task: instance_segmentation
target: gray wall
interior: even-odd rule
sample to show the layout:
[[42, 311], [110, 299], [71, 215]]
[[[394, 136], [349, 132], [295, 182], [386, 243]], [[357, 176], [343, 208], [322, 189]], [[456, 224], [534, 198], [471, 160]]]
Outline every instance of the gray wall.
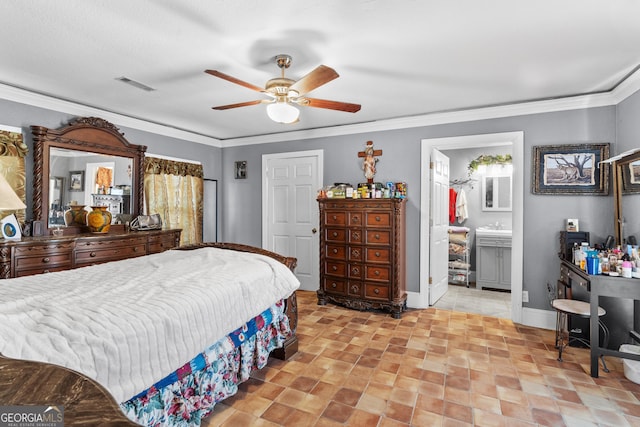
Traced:
[[[384, 151], [377, 165], [376, 181], [404, 181], [408, 183], [407, 238], [407, 288], [411, 291], [419, 291], [420, 169], [420, 143], [421, 139], [514, 131], [524, 131], [524, 269], [523, 286], [529, 293], [530, 302], [526, 306], [543, 309], [549, 309], [545, 283], [554, 284], [558, 278], [559, 266], [558, 256], [559, 232], [564, 227], [566, 218], [579, 218], [581, 229], [590, 230], [596, 242], [613, 233], [613, 205], [611, 196], [572, 196], [534, 195], [530, 193], [531, 175], [531, 150], [534, 145], [608, 142], [612, 143], [612, 152], [616, 154], [616, 107], [594, 108], [442, 125], [286, 142], [225, 148], [223, 152], [223, 214], [222, 239], [256, 245], [261, 245], [261, 156], [265, 154], [316, 149], [324, 149], [324, 184], [336, 182], [361, 182], [363, 178], [357, 153], [363, 150], [366, 141], [372, 140], [376, 149]], [[248, 160], [248, 180], [233, 180], [233, 162], [237, 160]]]
[[[617, 106], [586, 109], [387, 131], [220, 149], [204, 145], [127, 128], [121, 129], [130, 142], [149, 146], [148, 152], [202, 161], [206, 177], [219, 180], [219, 205], [221, 240], [261, 245], [261, 155], [274, 153], [321, 149], [325, 152], [324, 183], [342, 182], [361, 183], [363, 177], [357, 152], [362, 151], [367, 140], [372, 140], [376, 149], [384, 150], [377, 167], [376, 181], [404, 181], [408, 183], [407, 240], [407, 288], [412, 291], [419, 290], [420, 144], [421, 139], [515, 131], [524, 131], [524, 290], [529, 291], [530, 307], [548, 309], [545, 287], [547, 282], [554, 284], [558, 276], [558, 236], [566, 218], [579, 218], [581, 230], [590, 231], [594, 242], [600, 241], [613, 232], [613, 200], [611, 196], [560, 196], [531, 194], [531, 147], [536, 145], [580, 143], [610, 142], [612, 155], [639, 145], [640, 135], [640, 96], [638, 92]], [[56, 128], [67, 123], [71, 115], [8, 101], [0, 100], [1, 124], [23, 128], [27, 144], [32, 147], [29, 125], [39, 125]], [[247, 180], [234, 180], [234, 164], [236, 160], [248, 160]], [[27, 159], [27, 177], [32, 175], [32, 153]], [[27, 182], [27, 199], [31, 200], [31, 186]], [[640, 231], [634, 218], [632, 227]]]

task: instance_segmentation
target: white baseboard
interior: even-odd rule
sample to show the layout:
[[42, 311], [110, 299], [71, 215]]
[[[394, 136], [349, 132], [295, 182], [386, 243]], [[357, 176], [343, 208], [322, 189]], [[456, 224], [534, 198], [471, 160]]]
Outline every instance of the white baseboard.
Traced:
[[429, 306], [428, 298], [424, 295], [418, 292], [407, 291], [407, 307], [417, 309], [421, 309], [428, 308]]
[[556, 318], [556, 312], [549, 310], [536, 309], [524, 307], [522, 310], [522, 323], [523, 325], [545, 329], [555, 330]]

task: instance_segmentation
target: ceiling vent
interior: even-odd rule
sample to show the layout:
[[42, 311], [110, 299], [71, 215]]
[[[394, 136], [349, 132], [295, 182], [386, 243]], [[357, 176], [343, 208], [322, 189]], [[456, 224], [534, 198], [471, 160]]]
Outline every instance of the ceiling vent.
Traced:
[[128, 78], [123, 76], [115, 79], [142, 90], [149, 92], [150, 92], [157, 90], [153, 88], [144, 84]]

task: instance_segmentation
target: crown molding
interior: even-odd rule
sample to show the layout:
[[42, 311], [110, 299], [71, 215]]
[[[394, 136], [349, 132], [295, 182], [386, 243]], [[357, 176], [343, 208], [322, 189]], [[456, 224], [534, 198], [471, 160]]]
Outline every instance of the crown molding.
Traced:
[[97, 116], [117, 125], [174, 138], [185, 140], [217, 147], [221, 147], [221, 141], [218, 139], [170, 127], [136, 118], [65, 100], [33, 92], [23, 89], [0, 83], [0, 98], [15, 102], [78, 116]]
[[38, 107], [80, 116], [98, 116], [115, 124], [143, 131], [221, 148], [346, 135], [438, 125], [553, 112], [617, 105], [640, 89], [640, 70], [637, 70], [610, 91], [606, 92], [527, 102], [470, 109], [457, 111], [433, 113], [423, 115], [338, 126], [223, 140], [139, 119], [25, 90], [0, 83], [0, 98]]

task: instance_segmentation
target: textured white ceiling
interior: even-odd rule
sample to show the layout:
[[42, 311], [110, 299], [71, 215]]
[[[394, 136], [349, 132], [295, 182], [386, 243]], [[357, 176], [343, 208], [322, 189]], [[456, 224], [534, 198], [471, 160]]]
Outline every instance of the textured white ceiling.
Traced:
[[[434, 113], [610, 91], [640, 65], [640, 1], [630, 0], [484, 0], [348, 0], [188, 0], [59, 0], [4, 1], [0, 7], [0, 83], [222, 140], [423, 115]], [[205, 69], [216, 69], [259, 86], [280, 73], [272, 58], [281, 53], [293, 55], [293, 63], [286, 76], [297, 80], [321, 63], [336, 69], [340, 77], [308, 94], [314, 97], [362, 104], [362, 110], [356, 114], [304, 107], [298, 124], [278, 125], [267, 118], [264, 105], [214, 112], [212, 106], [260, 99], [263, 95], [203, 73]], [[122, 75], [156, 89], [148, 93], [115, 80]]]

